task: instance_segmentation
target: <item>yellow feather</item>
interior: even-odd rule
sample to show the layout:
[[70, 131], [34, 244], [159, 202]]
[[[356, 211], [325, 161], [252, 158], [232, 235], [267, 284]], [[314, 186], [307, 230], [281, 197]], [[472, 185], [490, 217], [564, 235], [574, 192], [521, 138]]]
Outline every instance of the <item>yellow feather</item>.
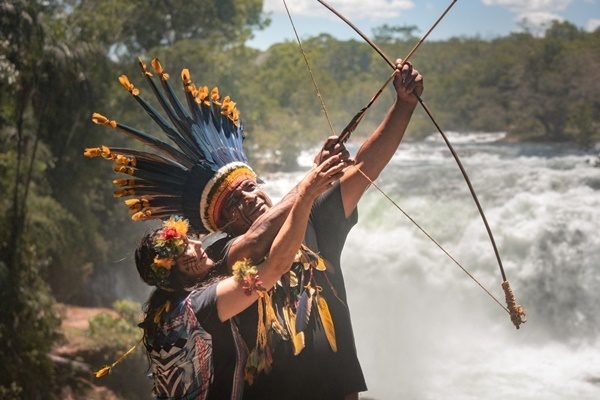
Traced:
[[84, 156], [87, 157], [94, 158], [92, 157], [97, 157], [101, 155], [101, 149], [99, 148], [86, 148], [84, 151]]
[[135, 194], [135, 190], [132, 188], [128, 188], [124, 189], [120, 189], [113, 192], [113, 196], [116, 197], [121, 197], [130, 196]]
[[169, 78], [169, 74], [165, 72], [158, 58], [154, 58], [151, 60], [151, 64], [157, 74], [159, 74], [161, 79], [164, 80], [168, 80]]
[[218, 102], [220, 98], [219, 91], [218, 87], [214, 87], [211, 91], [210, 94], [211, 100], [216, 103], [220, 105]]
[[299, 354], [305, 348], [304, 332], [296, 333], [295, 329], [296, 321], [296, 317], [292, 310], [287, 305], [283, 310], [284, 317], [287, 328], [290, 335], [292, 339], [293, 351], [295, 356]]
[[120, 84], [130, 93], [135, 96], [139, 95], [139, 90], [131, 83], [126, 75], [122, 75], [118, 77]]
[[[124, 179], [114, 179], [112, 182], [114, 185], [124, 187], [124, 186], [128, 186], [130, 184], [130, 180]], [[132, 181], [131, 181], [132, 183], [134, 182]]]
[[117, 126], [117, 122], [113, 120], [110, 120], [105, 116], [101, 114], [97, 113], [93, 113], [92, 116], [92, 121], [96, 124], [108, 126], [112, 128], [116, 128]]
[[110, 372], [111, 368], [110, 366], [106, 366], [99, 370], [95, 373], [95, 377], [98, 378], [102, 377], [106, 375]]
[[305, 337], [304, 332], [300, 332], [296, 334], [295, 334], [292, 341], [293, 341], [294, 347], [294, 354], [295, 356], [299, 354], [304, 349], [305, 345]]
[[320, 271], [325, 271], [326, 269], [326, 265], [322, 257], [321, 256], [317, 256], [317, 263], [315, 268]]
[[181, 78], [183, 82], [184, 85], [187, 86], [190, 84], [191, 84], [191, 78], [190, 74], [189, 69], [185, 68], [181, 70]]
[[151, 216], [152, 215], [151, 210], [142, 210], [144, 211], [140, 211], [132, 215], [132, 220], [137, 221], [145, 219]]
[[116, 172], [127, 174], [132, 176], [135, 174], [135, 170], [132, 168], [117, 164], [117, 165], [113, 167], [113, 170]]
[[321, 321], [328, 341], [331, 348], [333, 352], [337, 352], [337, 347], [335, 331], [334, 324], [326, 301], [324, 297], [317, 295], [317, 306]]

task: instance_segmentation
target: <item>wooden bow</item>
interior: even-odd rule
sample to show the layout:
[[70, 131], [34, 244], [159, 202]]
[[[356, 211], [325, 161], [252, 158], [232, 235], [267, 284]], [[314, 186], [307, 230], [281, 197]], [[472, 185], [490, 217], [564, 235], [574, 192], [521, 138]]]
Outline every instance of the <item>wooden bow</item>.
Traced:
[[[516, 303], [515, 297], [506, 276], [498, 250], [490, 227], [467, 173], [458, 155], [444, 132], [433, 116], [431, 112], [419, 95], [413, 92], [414, 95], [439, 132], [454, 158], [465, 180], [485, 226], [496, 257], [503, 281], [501, 285], [504, 291], [507, 307], [505, 307], [484, 287], [430, 235], [405, 212], [385, 193], [379, 187], [374, 186], [431, 240], [509, 314], [513, 323], [517, 329], [527, 320], [524, 308]], [[397, 69], [401, 70], [403, 66], [455, 4], [458, 0], [453, 0], [441, 15], [411, 50], [403, 60], [401, 65], [397, 67], [383, 51], [351, 22], [338, 11], [323, 0], [317, 0], [324, 6], [347, 24], [369, 44], [386, 62], [394, 71], [365, 107], [360, 110], [350, 121], [339, 136], [338, 142], [345, 142], [361, 121], [366, 112], [394, 77]], [[321, 100], [322, 107], [331, 126], [325, 107], [306, 57], [305, 61], [310, 73], [318, 95]], [[287, 12], [301, 50], [304, 57], [302, 46], [285, 0], [283, 0]]]

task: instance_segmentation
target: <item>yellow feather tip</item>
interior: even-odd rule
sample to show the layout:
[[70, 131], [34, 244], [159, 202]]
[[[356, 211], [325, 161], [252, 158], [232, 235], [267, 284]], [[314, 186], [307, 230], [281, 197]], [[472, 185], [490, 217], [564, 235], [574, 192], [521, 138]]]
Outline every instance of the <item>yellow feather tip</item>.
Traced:
[[152, 214], [150, 210], [144, 210], [146, 211], [141, 211], [136, 213], [131, 216], [132, 220], [137, 221], [145, 219], [149, 217], [151, 217]]
[[98, 378], [102, 377], [106, 375], [111, 372], [111, 368], [110, 366], [106, 366], [99, 370], [95, 373], [95, 377]]
[[131, 83], [126, 75], [122, 75], [118, 77], [120, 84], [130, 93], [135, 96], [139, 95], [139, 89], [135, 88], [135, 86]]
[[86, 157], [92, 158], [100, 156], [101, 152], [101, 149], [98, 147], [94, 148], [85, 148], [84, 151], [83, 155]]
[[136, 199], [129, 199], [125, 200], [125, 204], [130, 207], [139, 204], [137, 203], [141, 203], [141, 199], [140, 199], [134, 198]]
[[337, 346], [335, 329], [332, 317], [330, 313], [328, 305], [324, 297], [317, 295], [317, 307], [319, 314], [326, 336], [328, 342], [332, 351], [337, 353]]
[[132, 157], [130, 158], [126, 156], [122, 155], [116, 155], [116, 157], [114, 157], [116, 163], [118, 164], [125, 165], [129, 165], [134, 166], [136, 165], [136, 161], [135, 157]]
[[127, 188], [129, 189], [120, 189], [113, 192], [114, 197], [123, 197], [133, 195], [135, 194], [135, 190], [131, 188]]
[[210, 96], [212, 101], [220, 105], [218, 102], [220, 98], [219, 94], [219, 90], [218, 87], [214, 87], [211, 91]]
[[138, 64], [142, 72], [145, 76], [152, 76], [152, 73], [147, 70], [147, 66], [146, 65], [143, 61], [141, 57], [138, 57]]
[[138, 212], [142, 211], [146, 208], [149, 207], [149, 201], [146, 199], [129, 199], [125, 201], [125, 203], [129, 208], [128, 212], [132, 215]]
[[121, 186], [133, 186], [133, 182], [132, 180], [124, 179], [115, 179], [112, 181], [114, 185]]
[[169, 74], [165, 73], [163, 68], [158, 58], [153, 58], [151, 62], [151, 65], [158, 75], [159, 74], [161, 79], [164, 80], [168, 80], [169, 78]]
[[109, 147], [102, 145], [101, 148], [101, 154], [103, 158], [108, 159], [112, 159], [114, 158]]
[[135, 171], [134, 169], [123, 165], [116, 165], [113, 169], [115, 172], [127, 174], [133, 176]]
[[115, 120], [109, 120], [108, 118], [101, 114], [97, 113], [93, 113], [92, 116], [92, 121], [96, 124], [108, 126], [112, 128], [116, 128], [117, 124]]
[[163, 69], [161, 64], [158, 58], [154, 58], [151, 60], [151, 64], [155, 71], [160, 74], [163, 73]]
[[199, 104], [203, 102], [205, 102], [203, 103], [209, 107], [210, 103], [205, 101], [208, 96], [209, 92], [207, 86], [201, 86], [197, 91], [195, 101]]
[[185, 68], [181, 70], [181, 78], [183, 82], [186, 86], [191, 84], [191, 78], [190, 74], [189, 69]]

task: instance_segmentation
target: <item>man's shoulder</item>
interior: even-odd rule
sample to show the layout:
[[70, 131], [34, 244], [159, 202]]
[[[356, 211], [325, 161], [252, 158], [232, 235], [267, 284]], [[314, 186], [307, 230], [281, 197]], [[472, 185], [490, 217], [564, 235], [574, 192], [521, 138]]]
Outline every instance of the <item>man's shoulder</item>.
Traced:
[[342, 201], [341, 186], [340, 182], [338, 181], [329, 189], [320, 195], [315, 201], [312, 210], [313, 214], [321, 208], [325, 207], [338, 205], [342, 205]]
[[208, 257], [217, 262], [222, 261], [225, 257], [229, 248], [233, 242], [237, 238], [230, 236], [225, 236], [217, 240], [210, 244], [205, 250]]

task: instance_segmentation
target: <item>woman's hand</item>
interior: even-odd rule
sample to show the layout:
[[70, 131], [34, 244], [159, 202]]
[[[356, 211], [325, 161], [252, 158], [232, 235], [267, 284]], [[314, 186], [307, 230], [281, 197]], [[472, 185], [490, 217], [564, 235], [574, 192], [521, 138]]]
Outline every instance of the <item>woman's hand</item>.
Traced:
[[342, 177], [345, 169], [351, 162], [341, 154], [335, 154], [322, 162], [321, 164], [313, 166], [311, 169], [299, 185], [299, 196], [306, 196], [311, 200], [313, 200], [328, 189], [331, 185]]
[[349, 159], [350, 157], [348, 150], [346, 148], [344, 143], [338, 142], [339, 136], [329, 136], [326, 140], [323, 146], [319, 151], [314, 158], [314, 164], [320, 164], [327, 159], [333, 155], [340, 154], [342, 160], [345, 159]]

